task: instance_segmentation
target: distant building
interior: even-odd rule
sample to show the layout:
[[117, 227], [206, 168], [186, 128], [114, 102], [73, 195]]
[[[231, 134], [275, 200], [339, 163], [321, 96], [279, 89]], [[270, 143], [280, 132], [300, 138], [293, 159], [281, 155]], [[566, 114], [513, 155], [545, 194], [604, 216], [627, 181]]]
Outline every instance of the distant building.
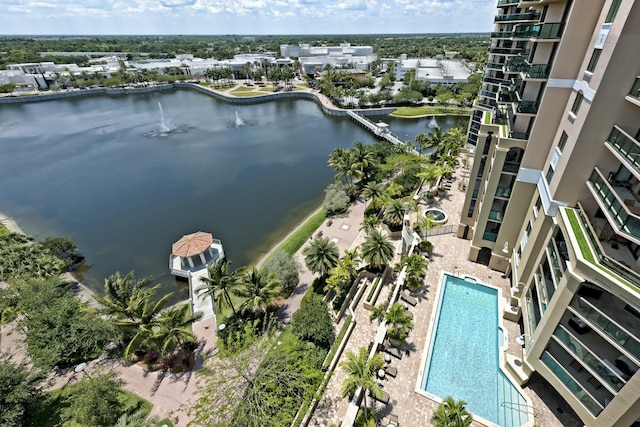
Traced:
[[287, 58], [298, 58], [305, 73], [313, 75], [316, 71], [324, 69], [328, 65], [353, 68], [359, 70], [363, 70], [367, 69], [370, 63], [377, 60], [377, 56], [373, 51], [373, 47], [369, 46], [353, 46], [349, 43], [343, 43], [338, 46], [312, 46], [308, 44], [301, 44], [296, 46], [290, 45], [281, 45], [280, 50], [281, 56]]
[[407, 72], [411, 70], [416, 70], [416, 80], [427, 81], [434, 84], [439, 83], [450, 86], [456, 83], [467, 82], [469, 77], [473, 72], [473, 68], [469, 67], [467, 63], [461, 61], [430, 58], [407, 59], [406, 55], [402, 55], [399, 59], [394, 61], [394, 73], [397, 80], [402, 80]]

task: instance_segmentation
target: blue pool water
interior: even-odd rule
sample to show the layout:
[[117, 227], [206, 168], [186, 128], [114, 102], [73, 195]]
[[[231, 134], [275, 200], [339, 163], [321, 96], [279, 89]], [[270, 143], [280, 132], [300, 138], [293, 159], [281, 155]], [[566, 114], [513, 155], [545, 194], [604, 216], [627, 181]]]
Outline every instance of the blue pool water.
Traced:
[[429, 393], [444, 398], [450, 395], [457, 400], [464, 400], [469, 411], [495, 424], [506, 427], [520, 426], [528, 420], [526, 401], [520, 392], [507, 378], [499, 367], [499, 349], [502, 338], [502, 333], [498, 326], [498, 290], [445, 274], [444, 283], [435, 332], [428, 354], [431, 358], [426, 361], [423, 389]]

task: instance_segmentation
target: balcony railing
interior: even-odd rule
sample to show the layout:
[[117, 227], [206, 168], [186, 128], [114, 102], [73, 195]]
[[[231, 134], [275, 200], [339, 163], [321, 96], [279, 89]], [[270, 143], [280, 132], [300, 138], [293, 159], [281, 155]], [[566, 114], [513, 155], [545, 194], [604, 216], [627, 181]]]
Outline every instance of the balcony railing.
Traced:
[[496, 192], [496, 196], [499, 197], [505, 198], [509, 198], [511, 193], [511, 188], [509, 187], [497, 187]]
[[604, 333], [607, 336], [637, 357], [640, 347], [640, 343], [637, 338], [608, 316], [594, 305], [593, 305], [584, 298], [574, 298], [569, 305], [577, 311], [580, 315], [589, 320], [590, 325]]
[[562, 23], [546, 23], [542, 24], [533, 25], [529, 24], [525, 25], [518, 25], [513, 33], [513, 38], [525, 38], [548, 39], [559, 39], [562, 35], [564, 24]]
[[574, 395], [592, 414], [597, 415], [602, 411], [602, 408], [582, 387], [566, 370], [547, 350], [542, 355], [540, 359], [556, 377], [559, 380], [564, 384], [567, 389], [571, 391]]
[[503, 172], [516, 173], [518, 172], [520, 165], [520, 163], [517, 163], [505, 162], [502, 169]]
[[614, 219], [615, 223], [610, 225], [617, 227], [619, 232], [629, 235], [636, 240], [640, 239], [640, 217], [631, 212], [628, 205], [625, 204], [625, 196], [620, 196], [618, 193], [601, 174], [598, 168], [595, 167], [588, 181], [597, 196], [597, 199], [603, 209]]
[[632, 98], [640, 99], [640, 77], [637, 77], [633, 86], [630, 92], [629, 91], [629, 96], [634, 97]]
[[507, 5], [514, 4], [518, 4], [520, 0], [498, 0], [497, 6]]
[[526, 13], [508, 14], [495, 15], [495, 22], [516, 21], [538, 20], [540, 17], [540, 12], [530, 12]]
[[487, 76], [482, 79], [483, 82], [493, 84], [507, 84], [511, 81], [509, 79]]
[[536, 64], [529, 66], [527, 70], [523, 70], [526, 78], [531, 79], [548, 79], [550, 72], [551, 66], [548, 64]]
[[640, 142], [632, 137], [617, 126], [614, 126], [606, 142], [608, 147], [613, 151], [617, 153], [628, 162], [624, 162], [640, 174]]
[[528, 133], [524, 132], [510, 132], [510, 133], [509, 137], [513, 139], [526, 140], [528, 140]]
[[539, 102], [535, 101], [522, 101], [518, 103], [517, 109], [517, 113], [530, 114], [537, 114], [539, 106]]
[[489, 232], [484, 232], [483, 235], [483, 240], [495, 242], [497, 239], [497, 233]]
[[504, 65], [505, 65], [504, 63], [488, 62], [485, 64], [485, 68], [498, 70], [502, 70]]
[[510, 38], [513, 36], [513, 32], [511, 31], [505, 31], [501, 32], [492, 32], [490, 35], [491, 38]]
[[479, 96], [482, 97], [484, 97], [494, 99], [496, 98], [497, 90], [496, 91], [484, 90], [480, 90], [479, 92]]
[[565, 211], [570, 223], [570, 229], [576, 237], [578, 241], [581, 254], [583, 259], [595, 265], [598, 265], [614, 278], [625, 284], [636, 291], [640, 292], [640, 290], [636, 284], [640, 282], [640, 275], [630, 270], [607, 256], [602, 249], [593, 229], [579, 203], [577, 209], [567, 208], [563, 208]]
[[493, 210], [489, 212], [489, 219], [498, 221], [502, 221], [504, 214], [502, 211], [493, 211]]
[[501, 47], [497, 46], [495, 47], [491, 47], [489, 51], [490, 54], [503, 54], [507, 55], [520, 53], [521, 52], [523, 48], [513, 48]]

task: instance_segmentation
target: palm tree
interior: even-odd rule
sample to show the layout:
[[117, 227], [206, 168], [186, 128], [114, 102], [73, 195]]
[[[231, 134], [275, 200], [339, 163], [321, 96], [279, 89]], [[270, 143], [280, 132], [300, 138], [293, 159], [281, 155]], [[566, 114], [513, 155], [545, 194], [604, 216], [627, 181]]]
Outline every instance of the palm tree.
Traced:
[[210, 296], [213, 298], [216, 312], [219, 313], [226, 307], [230, 307], [234, 315], [236, 311], [231, 298], [231, 294], [237, 295], [238, 289], [238, 279], [235, 272], [228, 272], [231, 262], [224, 259], [219, 259], [207, 267], [209, 277], [202, 277], [202, 281], [204, 285], [195, 290], [199, 295]]
[[390, 339], [402, 343], [405, 341], [409, 332], [413, 327], [413, 322], [411, 317], [407, 314], [405, 309], [400, 303], [396, 302], [388, 310], [385, 315], [385, 320], [390, 326], [388, 333]]
[[422, 154], [423, 150], [427, 148], [428, 148], [429, 138], [428, 140], [428, 135], [424, 133], [419, 133], [421, 134], [416, 135], [415, 139], [418, 144], [419, 150], [418, 149], [419, 154]]
[[354, 178], [360, 178], [363, 174], [360, 164], [348, 149], [342, 147], [338, 147], [331, 152], [327, 164], [335, 169], [336, 173], [334, 177], [335, 181], [339, 180], [346, 179], [349, 184], [352, 184]]
[[250, 309], [257, 312], [261, 312], [265, 317], [268, 308], [273, 305], [280, 291], [281, 281], [275, 278], [272, 273], [262, 268], [254, 267], [245, 273], [240, 279], [244, 287], [238, 291], [238, 295], [246, 299], [241, 306], [242, 309]]
[[130, 328], [136, 328], [150, 323], [162, 310], [166, 305], [172, 294], [166, 295], [156, 302], [155, 297], [155, 292], [160, 285], [151, 286], [152, 278], [148, 277], [136, 280], [132, 271], [123, 277], [120, 272], [116, 272], [105, 279], [104, 287], [105, 291], [105, 296], [94, 296], [95, 300], [101, 305], [106, 314], [116, 317], [116, 324]]
[[361, 253], [364, 260], [367, 261], [371, 268], [381, 270], [383, 266], [389, 263], [393, 259], [395, 247], [388, 237], [376, 229], [369, 233], [366, 238], [361, 247]]
[[152, 427], [158, 424], [159, 421], [157, 417], [147, 418], [147, 412], [143, 410], [139, 410], [133, 413], [125, 413], [119, 417], [114, 427]]
[[360, 229], [361, 231], [365, 231], [367, 234], [378, 227], [380, 225], [380, 221], [376, 215], [366, 215], [363, 219]]
[[384, 184], [373, 181], [368, 183], [367, 183], [363, 190], [362, 194], [364, 198], [370, 200], [371, 205], [374, 210], [378, 209], [380, 203], [383, 203], [386, 196]]
[[428, 184], [428, 191], [431, 191], [431, 189], [435, 183], [442, 174], [442, 170], [441, 166], [434, 164], [430, 164], [424, 168], [416, 174], [417, 177], [425, 180]]
[[456, 401], [452, 396], [448, 396], [438, 407], [432, 416], [431, 420], [434, 427], [466, 427], [470, 426], [473, 420], [472, 415], [465, 409], [466, 402], [460, 400]]
[[355, 162], [358, 166], [360, 170], [363, 177], [367, 176], [370, 169], [375, 165], [376, 159], [374, 154], [372, 148], [361, 141], [356, 141], [351, 150], [351, 154]]
[[367, 349], [364, 347], [360, 347], [357, 354], [351, 351], [346, 354], [346, 359], [340, 363], [340, 366], [347, 375], [341, 386], [342, 397], [352, 396], [360, 387], [364, 394], [363, 398], [365, 418], [367, 413], [367, 401], [366, 397], [368, 393], [378, 398], [382, 396], [382, 391], [381, 387], [377, 385], [375, 378], [377, 371], [384, 366], [384, 362], [380, 353], [375, 353], [371, 359], [368, 358]]
[[330, 271], [333, 268], [337, 265], [339, 257], [339, 250], [336, 244], [325, 237], [319, 237], [312, 240], [310, 244], [304, 252], [305, 259], [305, 263], [309, 270], [320, 275], [321, 277], [325, 277]]
[[413, 253], [402, 260], [401, 266], [402, 265], [407, 267], [406, 273], [407, 272], [407, 286], [411, 291], [417, 290], [421, 287], [425, 272], [428, 265], [427, 259], [420, 255]]
[[326, 281], [325, 291], [330, 291], [337, 292], [339, 289], [341, 284], [345, 282], [351, 282], [356, 277], [360, 261], [360, 260], [357, 248], [352, 251], [346, 250], [344, 256], [338, 260], [337, 265], [331, 269], [330, 274]]
[[345, 148], [341, 147], [336, 147], [330, 154], [327, 163], [331, 167], [336, 171], [336, 175], [334, 176], [334, 180], [339, 180], [346, 176], [349, 169], [350, 160], [351, 156], [349, 151]]
[[385, 206], [384, 217], [385, 220], [391, 227], [396, 228], [401, 226], [404, 220], [404, 216], [406, 212], [408, 207], [406, 203], [399, 199], [393, 199]]
[[203, 314], [202, 312], [191, 313], [191, 309], [189, 304], [184, 304], [180, 306], [173, 307], [162, 312], [158, 319], [154, 321], [149, 331], [148, 341], [156, 344], [164, 356], [178, 350], [184, 350], [186, 342], [196, 342], [196, 338], [192, 331], [191, 326], [202, 318]]

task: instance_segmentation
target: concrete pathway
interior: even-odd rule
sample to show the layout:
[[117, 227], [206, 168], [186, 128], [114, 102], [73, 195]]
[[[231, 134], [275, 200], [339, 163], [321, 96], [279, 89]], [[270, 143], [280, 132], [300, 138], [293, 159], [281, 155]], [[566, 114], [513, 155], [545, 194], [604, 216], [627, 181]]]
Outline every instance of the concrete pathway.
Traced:
[[[359, 197], [351, 206], [349, 210], [344, 214], [334, 216], [330, 221], [328, 220], [323, 223], [314, 234], [321, 232], [323, 237], [327, 237], [336, 243], [342, 256], [345, 250], [350, 249], [360, 234], [360, 225], [364, 217], [364, 213], [366, 206], [366, 201]], [[293, 313], [299, 309], [302, 298], [312, 284], [316, 277], [313, 273], [306, 268], [303, 251], [309, 244], [305, 244], [295, 255], [295, 258], [302, 267], [299, 277], [299, 283], [290, 296], [279, 309], [276, 314], [278, 320], [285, 324], [289, 322]]]

